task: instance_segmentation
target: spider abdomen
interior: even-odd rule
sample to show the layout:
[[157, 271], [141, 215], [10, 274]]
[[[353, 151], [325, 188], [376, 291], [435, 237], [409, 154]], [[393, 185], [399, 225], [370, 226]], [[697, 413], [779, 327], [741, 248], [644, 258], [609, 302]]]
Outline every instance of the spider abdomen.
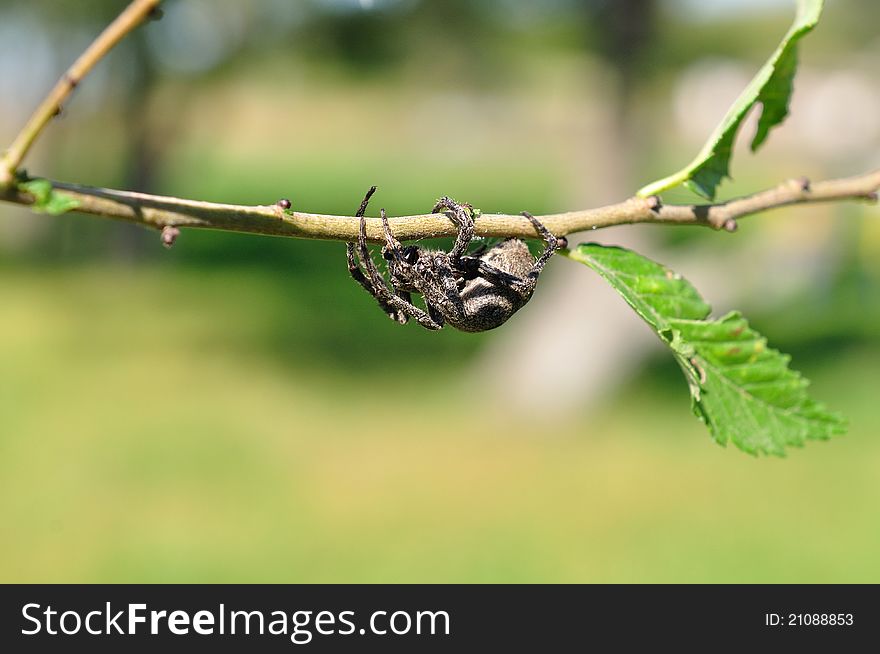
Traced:
[[507, 239], [487, 250], [480, 258], [487, 263], [503, 271], [523, 279], [531, 269], [535, 262], [525, 242], [519, 239]]
[[[455, 316], [447, 316], [447, 321], [459, 330], [469, 332], [478, 332], [496, 328], [504, 323], [530, 299], [530, 293], [524, 295], [507, 286], [495, 283], [481, 276], [466, 282], [460, 294], [464, 309], [463, 319], [457, 320]], [[525, 242], [518, 239], [508, 239], [492, 247], [480, 256], [481, 260], [499, 270], [524, 280], [535, 262]]]
[[464, 318], [458, 321], [457, 316], [447, 316], [447, 322], [457, 329], [467, 332], [478, 332], [496, 328], [504, 323], [525, 303], [520, 296], [506, 288], [497, 286], [482, 278], [467, 281], [461, 293], [461, 298], [464, 308]]

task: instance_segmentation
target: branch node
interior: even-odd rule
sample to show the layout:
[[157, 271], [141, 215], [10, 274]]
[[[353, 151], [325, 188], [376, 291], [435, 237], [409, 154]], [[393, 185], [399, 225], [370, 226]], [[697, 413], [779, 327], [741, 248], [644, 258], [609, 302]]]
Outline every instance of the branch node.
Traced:
[[292, 205], [291, 201], [286, 198], [280, 198], [276, 203], [277, 206], [286, 211], [290, 209]]
[[731, 233], [736, 232], [738, 228], [738, 224], [736, 220], [732, 218], [728, 218], [723, 222], [721, 227], [726, 231]]
[[170, 225], [166, 225], [162, 228], [161, 239], [162, 244], [166, 249], [170, 249], [175, 243], [181, 231], [176, 226]]
[[656, 195], [652, 195], [645, 198], [645, 203], [647, 207], [650, 211], [658, 211], [662, 206], [662, 202], [660, 196]]
[[792, 181], [800, 191], [807, 193], [811, 190], [811, 183], [808, 177], [802, 176]]

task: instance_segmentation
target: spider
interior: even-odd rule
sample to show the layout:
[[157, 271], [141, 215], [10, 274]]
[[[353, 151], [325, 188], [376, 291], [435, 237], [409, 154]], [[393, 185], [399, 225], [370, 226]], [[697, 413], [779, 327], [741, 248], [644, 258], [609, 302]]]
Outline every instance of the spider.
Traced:
[[[540, 273], [556, 250], [567, 245], [566, 239], [555, 237], [544, 225], [528, 212], [521, 212], [547, 244], [543, 252], [536, 260], [523, 240], [511, 238], [491, 247], [483, 246], [469, 255], [466, 251], [474, 236], [474, 211], [470, 205], [445, 197], [439, 199], [431, 213], [446, 212], [459, 229], [451, 251], [431, 250], [413, 245], [404, 246], [392, 235], [385, 210], [380, 211], [385, 239], [381, 254], [387, 263], [389, 283], [384, 280], [367, 248], [365, 210], [376, 187], [370, 187], [356, 214], [360, 221], [357, 243], [347, 243], [348, 268], [353, 278], [369, 293], [375, 297], [383, 311], [393, 320], [404, 325], [411, 318], [429, 330], [440, 330], [446, 323], [464, 332], [478, 332], [496, 328], [505, 322], [531, 298]], [[411, 293], [421, 293], [425, 306], [424, 310], [412, 303]]]

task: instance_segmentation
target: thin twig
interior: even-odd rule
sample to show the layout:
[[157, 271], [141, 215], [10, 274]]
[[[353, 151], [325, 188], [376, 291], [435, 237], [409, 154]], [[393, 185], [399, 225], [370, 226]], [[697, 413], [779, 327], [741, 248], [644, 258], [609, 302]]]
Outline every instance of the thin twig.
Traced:
[[33, 113], [24, 127], [0, 160], [0, 188], [7, 188], [13, 183], [15, 173], [35, 140], [49, 121], [61, 111], [63, 104], [83, 78], [117, 43], [155, 11], [161, 0], [133, 0], [129, 5], [92, 43], [80, 56], [59, 80], [51, 91]]
[[[137, 223], [157, 229], [167, 227], [189, 227], [312, 239], [355, 241], [358, 231], [358, 219], [353, 216], [338, 216], [291, 211], [287, 200], [271, 205], [250, 206], [221, 204], [54, 182], [52, 187], [77, 202], [77, 211]], [[592, 209], [537, 217], [557, 236], [624, 224], [645, 223], [706, 226], [715, 229], [735, 230], [739, 218], [787, 205], [854, 200], [877, 201], [877, 193], [880, 188], [880, 169], [863, 175], [810, 184], [806, 179], [791, 180], [762, 192], [716, 204], [690, 205], [663, 205], [657, 197], [631, 198], [620, 203]], [[403, 241], [454, 235], [457, 231], [451, 220], [441, 213], [390, 218], [395, 236]], [[477, 236], [538, 238], [529, 221], [520, 215], [482, 214], [476, 221]], [[32, 195], [15, 188], [0, 192], [0, 200], [26, 205], [34, 203]], [[378, 218], [367, 219], [367, 237], [374, 242], [383, 242], [382, 229]], [[360, 191], [353, 191], [352, 206], [357, 202]]]

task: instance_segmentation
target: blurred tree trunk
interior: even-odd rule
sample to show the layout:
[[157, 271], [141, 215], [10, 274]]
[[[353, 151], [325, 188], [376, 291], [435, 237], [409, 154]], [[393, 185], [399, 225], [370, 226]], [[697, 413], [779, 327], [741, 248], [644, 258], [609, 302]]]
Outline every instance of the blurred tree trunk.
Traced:
[[[128, 41], [130, 45], [130, 73], [133, 80], [123, 106], [123, 119], [130, 132], [130, 143], [124, 178], [125, 189], [148, 193], [155, 192], [155, 181], [156, 167], [161, 156], [161, 140], [154, 134], [155, 117], [151, 115], [150, 103], [157, 75], [153, 59], [149, 53], [145, 35], [142, 30], [130, 35]], [[150, 233], [137, 225], [118, 223], [111, 233], [110, 249], [116, 259], [125, 262], [133, 262], [143, 257], [148, 248], [156, 244], [150, 242]]]
[[[651, 350], [659, 346], [650, 332], [605, 282], [582, 266], [558, 261], [545, 276], [529, 307], [493, 341], [478, 364], [476, 374], [485, 388], [494, 389], [496, 403], [528, 415], [552, 405], [554, 415], [563, 420], [567, 414], [592, 405], [628, 377]], [[600, 51], [608, 76], [601, 88], [594, 90], [592, 101], [601, 100], [603, 129], [594, 129], [574, 139], [571, 151], [571, 206], [597, 206], [630, 196], [636, 187], [633, 172], [634, 156], [638, 156], [637, 133], [632, 102], [642, 62], [651, 45], [656, 13], [655, 0], [583, 1], [584, 33], [598, 42], [589, 44]], [[623, 245], [651, 254], [650, 237], [646, 230], [629, 230], [625, 227], [602, 231], [602, 241]], [[596, 238], [592, 233], [569, 235], [571, 245]]]

